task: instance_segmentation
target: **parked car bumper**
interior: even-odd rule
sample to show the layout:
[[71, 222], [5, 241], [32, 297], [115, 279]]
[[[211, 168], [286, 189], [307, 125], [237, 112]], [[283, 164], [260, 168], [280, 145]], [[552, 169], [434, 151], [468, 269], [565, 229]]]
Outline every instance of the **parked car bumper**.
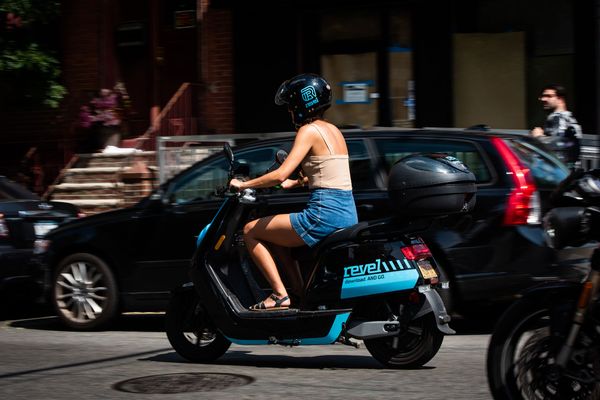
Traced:
[[10, 297], [14, 294], [18, 294], [22, 297], [24, 296], [34, 300], [41, 292], [41, 288], [34, 277], [36, 269], [32, 263], [32, 249], [18, 249], [8, 246], [0, 246], [0, 294]]
[[17, 249], [10, 247], [0, 246], [0, 282], [10, 281], [20, 277], [31, 276], [31, 267], [30, 263], [32, 255], [32, 249]]

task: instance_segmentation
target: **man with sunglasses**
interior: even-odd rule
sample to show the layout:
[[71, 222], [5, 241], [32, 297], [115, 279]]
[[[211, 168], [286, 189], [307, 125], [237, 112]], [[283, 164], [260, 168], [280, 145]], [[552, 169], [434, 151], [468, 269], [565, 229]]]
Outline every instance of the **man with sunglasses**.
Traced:
[[542, 93], [538, 99], [542, 104], [544, 109], [548, 114], [543, 127], [536, 127], [531, 130], [531, 135], [540, 139], [548, 144], [556, 151], [557, 155], [571, 167], [577, 163], [579, 156], [580, 140], [582, 136], [582, 131], [580, 126], [570, 111], [567, 110], [566, 101], [566, 92], [565, 88], [559, 85], [549, 85], [543, 88]]

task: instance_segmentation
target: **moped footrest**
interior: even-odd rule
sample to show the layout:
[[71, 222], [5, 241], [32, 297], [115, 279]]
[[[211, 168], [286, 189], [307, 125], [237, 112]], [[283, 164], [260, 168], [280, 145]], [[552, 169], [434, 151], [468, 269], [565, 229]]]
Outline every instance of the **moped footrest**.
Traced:
[[238, 316], [242, 318], [271, 318], [275, 317], [296, 316], [301, 310], [294, 308], [288, 308], [290, 309], [278, 310], [246, 310], [238, 312]]

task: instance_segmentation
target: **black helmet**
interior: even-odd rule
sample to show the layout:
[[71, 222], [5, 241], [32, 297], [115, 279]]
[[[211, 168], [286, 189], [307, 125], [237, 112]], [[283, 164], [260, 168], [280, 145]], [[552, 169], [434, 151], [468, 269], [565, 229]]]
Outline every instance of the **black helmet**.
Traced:
[[331, 87], [325, 79], [315, 74], [305, 73], [294, 77], [282, 83], [276, 93], [275, 98], [275, 104], [280, 105], [287, 104], [290, 111], [292, 111], [293, 121], [296, 127], [303, 125], [305, 121], [319, 115], [331, 105]]

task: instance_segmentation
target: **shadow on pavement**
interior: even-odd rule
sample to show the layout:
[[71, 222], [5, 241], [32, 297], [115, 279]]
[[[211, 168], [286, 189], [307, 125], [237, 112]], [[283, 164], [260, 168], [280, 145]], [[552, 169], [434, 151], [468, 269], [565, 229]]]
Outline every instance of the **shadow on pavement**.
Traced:
[[[301, 351], [296, 355], [267, 355], [253, 354], [249, 351], [239, 350], [229, 350], [226, 354], [210, 365], [249, 366], [263, 368], [295, 368], [318, 369], [377, 369], [388, 370], [370, 356], [366, 355], [335, 355], [335, 354], [315, 356], [303, 357]], [[143, 359], [145, 361], [150, 361], [174, 363], [191, 363], [174, 352], [170, 352], [153, 356]], [[436, 367], [425, 366], [417, 369], [421, 370], [426, 369], [433, 369]], [[326, 352], [326, 346], [321, 346], [324, 352]]]
[[468, 319], [466, 318], [454, 317], [450, 323], [451, 328], [455, 330], [459, 335], [472, 335], [491, 334], [493, 331], [494, 325], [497, 319], [487, 319], [481, 318], [477, 319], [473, 318]]
[[[139, 332], [164, 332], [164, 314], [160, 313], [149, 313], [147, 314], [128, 314], [122, 315], [107, 331]], [[63, 325], [57, 317], [51, 312], [47, 310], [40, 310], [27, 314], [22, 314], [17, 318], [12, 319], [7, 322], [9, 326], [27, 329], [65, 331], [73, 330]], [[495, 321], [491, 319], [474, 319], [454, 318], [449, 325], [460, 335], [468, 335], [491, 334]]]
[[61, 323], [57, 317], [51, 315], [49, 316], [44, 316], [26, 319], [21, 319], [17, 320], [7, 321], [7, 325], [11, 327], [26, 329], [38, 330], [61, 331], [68, 331], [69, 329], [63, 325]]
[[[164, 314], [138, 314], [136, 315], [122, 315], [107, 331], [157, 332], [164, 332]], [[54, 315], [49, 314], [7, 321], [8, 326], [26, 329], [61, 331], [76, 331], [66, 326]]]
[[23, 319], [44, 317], [53, 315], [53, 310], [49, 307], [45, 305], [40, 305], [29, 303], [13, 304], [15, 303], [3, 303], [0, 312], [0, 321], [20, 320]]

